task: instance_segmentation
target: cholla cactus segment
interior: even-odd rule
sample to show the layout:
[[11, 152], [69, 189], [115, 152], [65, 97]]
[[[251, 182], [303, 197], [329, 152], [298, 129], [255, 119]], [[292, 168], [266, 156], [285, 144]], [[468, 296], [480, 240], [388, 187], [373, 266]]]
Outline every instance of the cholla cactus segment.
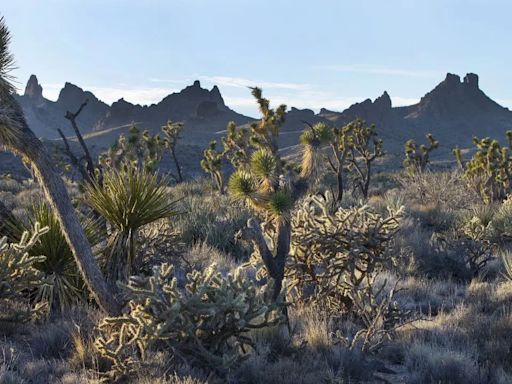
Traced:
[[368, 206], [356, 207], [348, 209], [339, 208], [334, 213], [330, 213], [331, 197], [311, 196], [304, 200], [301, 206], [294, 213], [292, 219], [292, 234], [291, 255], [286, 272], [287, 285], [292, 298], [299, 300], [320, 302], [332, 311], [347, 310], [353, 306], [353, 292], [362, 288], [372, 280], [388, 261], [387, 247], [389, 242], [398, 229], [402, 210], [395, 211], [390, 209], [387, 217], [383, 217], [371, 210]]
[[[143, 363], [147, 351], [154, 347], [164, 347], [189, 358], [190, 362], [224, 373], [247, 356], [242, 345], [250, 345], [250, 340], [246, 335], [251, 329], [274, 325], [279, 321], [277, 308], [264, 302], [257, 287], [248, 279], [244, 279], [240, 270], [226, 276], [219, 273], [214, 265], [202, 271], [195, 270], [187, 275], [186, 290], [179, 289], [171, 265], [163, 264], [154, 268], [150, 277], [132, 277], [128, 284], [122, 286], [130, 299], [128, 312], [120, 317], [106, 318], [98, 325], [102, 335], [96, 341], [96, 346], [100, 353], [111, 360], [115, 371], [124, 374], [133, 369], [135, 363]], [[140, 356], [140, 360], [136, 361], [134, 351]]]
[[[13, 300], [21, 298], [25, 294], [47, 284], [44, 280], [42, 273], [35, 268], [35, 264], [44, 262], [46, 256], [30, 256], [29, 251], [38, 241], [40, 237], [47, 232], [47, 228], [42, 228], [37, 222], [36, 224], [33, 233], [25, 232], [18, 243], [9, 243], [6, 237], [0, 239], [0, 300]], [[30, 316], [36, 314], [43, 306], [39, 305], [28, 312]], [[2, 320], [9, 320], [9, 318], [2, 318]], [[21, 319], [17, 315], [16, 319]]]

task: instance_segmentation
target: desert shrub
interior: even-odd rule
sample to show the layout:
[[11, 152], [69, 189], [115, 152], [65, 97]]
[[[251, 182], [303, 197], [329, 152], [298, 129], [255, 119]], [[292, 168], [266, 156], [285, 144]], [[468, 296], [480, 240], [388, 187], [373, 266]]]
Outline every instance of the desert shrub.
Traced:
[[158, 174], [152, 173], [144, 169], [127, 167], [120, 170], [109, 168], [103, 174], [103, 184], [93, 183], [86, 186], [85, 200], [94, 210], [103, 216], [112, 227], [104, 257], [103, 266], [109, 280], [113, 282], [120, 280], [125, 281], [132, 274], [133, 268], [141, 263], [137, 256], [137, 244], [138, 232], [141, 227], [164, 218], [170, 217], [175, 214], [174, 203], [169, 195], [166, 179], [161, 179]]
[[467, 270], [468, 277], [477, 277], [483, 272], [488, 263], [496, 257], [497, 246], [490, 238], [490, 224], [484, 225], [478, 217], [473, 216], [458, 230], [448, 232], [443, 234], [439, 233], [434, 233], [431, 239], [434, 248], [437, 253], [444, 254], [450, 258], [460, 258]]
[[490, 203], [504, 199], [511, 190], [511, 184], [512, 158], [509, 151], [512, 147], [512, 131], [507, 131], [506, 135], [508, 142], [508, 147], [502, 146], [498, 140], [487, 137], [483, 139], [473, 138], [473, 143], [476, 148], [476, 152], [470, 160], [466, 163], [463, 162], [460, 149], [456, 148], [453, 152], [464, 171], [464, 176], [469, 186], [474, 189], [485, 203]]
[[412, 217], [417, 219], [422, 226], [436, 232], [444, 232], [454, 228], [457, 226], [459, 218], [458, 212], [447, 207], [442, 207], [438, 205], [424, 204], [426, 205], [417, 205], [409, 207], [409, 213]]
[[458, 170], [447, 172], [432, 172], [427, 170], [422, 172], [398, 176], [397, 180], [400, 185], [400, 191], [403, 196], [411, 205], [415, 203], [440, 207], [444, 209], [448, 208], [457, 210], [462, 209], [466, 209], [479, 202], [478, 196], [472, 189], [468, 189], [462, 173]]
[[472, 357], [460, 352], [427, 345], [413, 345], [406, 353], [405, 360], [405, 364], [412, 374], [408, 382], [420, 384], [426, 383], [437, 384], [462, 384], [481, 383], [478, 370], [475, 366]]
[[[27, 294], [47, 284], [44, 280], [42, 273], [34, 266], [45, 261], [45, 256], [30, 256], [29, 250], [36, 245], [40, 237], [47, 232], [48, 228], [43, 228], [36, 223], [32, 236], [27, 232], [25, 232], [18, 243], [9, 243], [6, 237], [0, 239], [0, 301], [7, 301], [26, 300]], [[26, 312], [12, 312], [7, 309], [6, 314], [0, 318], [0, 321], [21, 321], [31, 317], [29, 315], [40, 315], [45, 306], [45, 303], [40, 303]]]
[[98, 325], [101, 335], [96, 341], [96, 346], [102, 355], [112, 360], [114, 373], [123, 374], [130, 372], [140, 358], [139, 362], [144, 362], [147, 351], [152, 348], [168, 350], [178, 357], [182, 356], [190, 362], [224, 374], [247, 356], [251, 341], [246, 335], [251, 329], [264, 327], [276, 324], [279, 320], [277, 307], [264, 303], [258, 289], [249, 279], [245, 279], [240, 270], [224, 276], [217, 272], [214, 265], [200, 272], [196, 270], [188, 274], [185, 292], [178, 288], [176, 279], [173, 275], [173, 267], [166, 264], [154, 267], [152, 275], [148, 277], [132, 277], [127, 285], [122, 285], [130, 299], [128, 312], [120, 317], [106, 318]]

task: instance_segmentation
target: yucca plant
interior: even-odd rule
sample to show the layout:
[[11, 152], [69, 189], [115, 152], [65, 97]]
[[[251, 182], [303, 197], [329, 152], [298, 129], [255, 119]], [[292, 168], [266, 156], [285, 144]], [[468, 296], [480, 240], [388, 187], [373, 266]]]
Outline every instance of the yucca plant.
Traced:
[[[29, 249], [28, 254], [32, 256], [45, 255], [44, 261], [35, 263], [34, 267], [42, 273], [45, 279], [49, 284], [39, 287], [35, 295], [36, 301], [48, 303], [51, 310], [61, 310], [73, 304], [86, 299], [86, 287], [74, 260], [72, 252], [63, 234], [60, 224], [55, 215], [45, 203], [35, 204], [27, 221], [17, 220], [11, 225], [11, 232], [15, 240], [19, 241], [25, 232], [32, 231], [38, 225], [48, 228], [39, 238], [37, 242]], [[86, 216], [81, 221], [87, 237], [92, 246], [96, 245], [101, 241], [101, 237], [98, 222]]]
[[145, 169], [137, 169], [130, 167], [124, 167], [119, 170], [113, 168], [109, 169], [104, 173], [103, 186], [95, 184], [86, 187], [86, 201], [93, 209], [105, 218], [111, 227], [111, 234], [104, 257], [103, 266], [108, 279], [113, 283], [118, 280], [125, 281], [132, 274], [133, 268], [137, 263], [136, 257], [137, 253], [137, 233], [140, 228], [157, 220], [170, 217], [175, 214], [174, 205], [167, 188], [168, 184], [166, 178], [160, 178], [158, 174], [152, 173]]

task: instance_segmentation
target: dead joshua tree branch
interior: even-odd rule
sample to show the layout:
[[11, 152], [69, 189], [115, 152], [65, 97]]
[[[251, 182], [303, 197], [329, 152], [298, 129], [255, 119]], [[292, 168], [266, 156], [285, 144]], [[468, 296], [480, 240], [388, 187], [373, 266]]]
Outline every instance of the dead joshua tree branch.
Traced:
[[[89, 101], [87, 98], [80, 106], [78, 110], [74, 113], [67, 111], [65, 117], [67, 119], [70, 121], [76, 136], [84, 152], [86, 163], [86, 169], [89, 176], [87, 179], [88, 181], [95, 180], [96, 176], [94, 162], [90, 154], [90, 152], [85, 142], [76, 122], [77, 118]], [[64, 139], [64, 140], [66, 144], [66, 139]]]
[[82, 176], [83, 179], [88, 182], [92, 181], [87, 171], [83, 166], [83, 165], [80, 158], [79, 160], [74, 154], [71, 149], [68, 141], [61, 129], [57, 129], [57, 130], [63, 141], [65, 147], [64, 152], [68, 157], [72, 165], [73, 166], [79, 171]]

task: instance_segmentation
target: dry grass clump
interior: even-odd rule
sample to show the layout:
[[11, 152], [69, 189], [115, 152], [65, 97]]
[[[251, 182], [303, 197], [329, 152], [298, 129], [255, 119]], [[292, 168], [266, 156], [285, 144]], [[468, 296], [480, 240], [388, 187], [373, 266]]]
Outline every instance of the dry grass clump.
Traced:
[[240, 204], [232, 202], [227, 196], [215, 195], [204, 188], [204, 181], [200, 180], [174, 187], [172, 193], [178, 200], [176, 209], [179, 215], [172, 220], [172, 226], [179, 234], [180, 241], [190, 246], [200, 243], [204, 243], [232, 256], [239, 259], [245, 256], [247, 252], [244, 246], [234, 241], [235, 233], [244, 226], [250, 216], [250, 212]]

